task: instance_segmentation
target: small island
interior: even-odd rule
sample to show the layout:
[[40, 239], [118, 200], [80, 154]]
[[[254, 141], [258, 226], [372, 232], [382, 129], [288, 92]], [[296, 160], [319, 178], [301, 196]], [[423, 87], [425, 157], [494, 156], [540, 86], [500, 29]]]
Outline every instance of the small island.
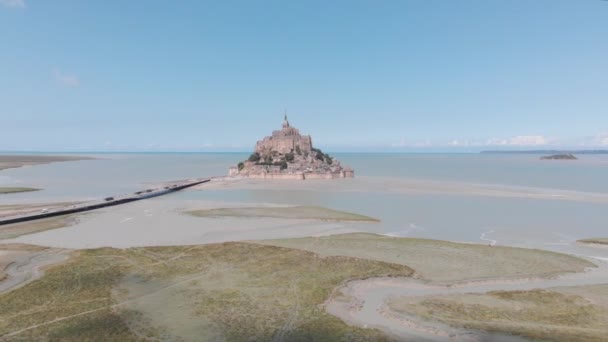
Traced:
[[544, 160], [576, 160], [579, 158], [576, 158], [573, 154], [569, 153], [565, 153], [563, 154], [557, 154], [545, 156], [543, 156], [539, 159]]
[[273, 179], [291, 179], [295, 180], [316, 179], [354, 178], [354, 171], [350, 168], [342, 166], [339, 161], [317, 148], [313, 147], [311, 135], [301, 135], [298, 129], [291, 126], [285, 114], [281, 130], [273, 131], [272, 135], [268, 136], [257, 142], [255, 150], [248, 159], [229, 169], [229, 176], [236, 176], [252, 178]]

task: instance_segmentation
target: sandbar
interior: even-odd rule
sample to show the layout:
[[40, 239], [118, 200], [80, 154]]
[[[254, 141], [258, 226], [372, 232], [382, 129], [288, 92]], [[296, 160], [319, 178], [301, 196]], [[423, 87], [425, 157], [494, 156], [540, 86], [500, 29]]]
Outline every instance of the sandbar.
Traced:
[[0, 155], [0, 170], [12, 168], [16, 168], [35, 165], [52, 163], [55, 162], [62, 162], [84, 160], [94, 159], [94, 158], [78, 156], [40, 155]]
[[379, 220], [374, 218], [358, 214], [330, 209], [316, 206], [273, 206], [271, 207], [243, 207], [221, 208], [196, 210], [186, 212], [194, 216], [203, 217], [230, 217], [253, 218], [267, 218], [296, 219], [305, 219], [327, 221], [352, 221], [375, 222], [379, 222]]

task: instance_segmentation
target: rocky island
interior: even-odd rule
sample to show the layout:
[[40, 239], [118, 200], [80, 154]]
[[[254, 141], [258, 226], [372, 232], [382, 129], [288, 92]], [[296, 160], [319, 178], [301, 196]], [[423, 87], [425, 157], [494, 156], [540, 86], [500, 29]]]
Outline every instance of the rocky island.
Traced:
[[292, 179], [296, 180], [315, 179], [354, 178], [354, 171], [347, 167], [343, 167], [339, 161], [318, 149], [313, 147], [311, 135], [301, 135], [298, 129], [291, 126], [285, 114], [281, 130], [273, 131], [271, 136], [266, 137], [256, 143], [255, 150], [248, 159], [229, 169], [229, 176], [239, 176], [252, 178], [275, 179]]
[[573, 154], [569, 153], [566, 153], [562, 154], [556, 154], [547, 156], [543, 156], [539, 159], [544, 160], [577, 160], [577, 159]]

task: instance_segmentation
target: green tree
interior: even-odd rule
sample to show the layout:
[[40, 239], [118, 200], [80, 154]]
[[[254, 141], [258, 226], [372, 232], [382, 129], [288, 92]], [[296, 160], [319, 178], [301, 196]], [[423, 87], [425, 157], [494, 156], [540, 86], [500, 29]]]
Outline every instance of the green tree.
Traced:
[[295, 150], [298, 155], [302, 155], [302, 153], [301, 149], [299, 145], [297, 145], [295, 149]]
[[293, 162], [295, 157], [293, 153], [288, 153], [286, 154], [285, 155], [285, 160], [288, 162]]
[[253, 162], [258, 162], [261, 158], [259, 153], [257, 152], [253, 152], [248, 159], [248, 161]]
[[238, 165], [238, 170], [240, 171], [244, 169], [245, 165], [243, 162], [239, 162]]

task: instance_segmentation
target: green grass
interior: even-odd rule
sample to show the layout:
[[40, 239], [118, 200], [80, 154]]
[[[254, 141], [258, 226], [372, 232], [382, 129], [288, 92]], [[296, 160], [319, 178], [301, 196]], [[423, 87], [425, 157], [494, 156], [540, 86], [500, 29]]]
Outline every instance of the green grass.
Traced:
[[[410, 276], [413, 272], [409, 267], [395, 264], [347, 257], [321, 257], [314, 253], [293, 249], [244, 243], [224, 243], [198, 246], [133, 248], [124, 250], [106, 248], [80, 251], [68, 262], [51, 268], [43, 278], [0, 296], [0, 339], [17, 340], [106, 341], [112, 340], [135, 341], [147, 338], [163, 338], [167, 340], [187, 340], [266, 341], [280, 336], [286, 341], [382, 341], [388, 339], [377, 330], [352, 327], [324, 312], [322, 305], [336, 287], [348, 280], [378, 276]], [[22, 329], [27, 329], [16, 335], [6, 335]]]
[[22, 187], [0, 187], [0, 194], [5, 194], [18, 193], [25, 192], [38, 191], [41, 189]]
[[340, 221], [352, 221], [375, 222], [379, 222], [379, 220], [374, 218], [358, 214], [335, 210], [321, 207], [311, 206], [295, 206], [291, 207], [250, 207], [222, 208], [188, 211], [187, 213], [199, 217], [231, 217], [254, 218], [270, 218], [293, 219], [308, 219], [317, 220]]
[[586, 298], [590, 292], [605, 296], [608, 292], [608, 285], [571, 287], [566, 289], [577, 294], [559, 292], [560, 287], [554, 290], [506, 291], [490, 292], [486, 294], [463, 294], [425, 297], [398, 298], [390, 301], [389, 306], [393, 311], [404, 314], [412, 314], [430, 320], [436, 320], [453, 326], [471, 329], [519, 335], [536, 340], [565, 341], [604, 341], [608, 331], [608, 306]]

